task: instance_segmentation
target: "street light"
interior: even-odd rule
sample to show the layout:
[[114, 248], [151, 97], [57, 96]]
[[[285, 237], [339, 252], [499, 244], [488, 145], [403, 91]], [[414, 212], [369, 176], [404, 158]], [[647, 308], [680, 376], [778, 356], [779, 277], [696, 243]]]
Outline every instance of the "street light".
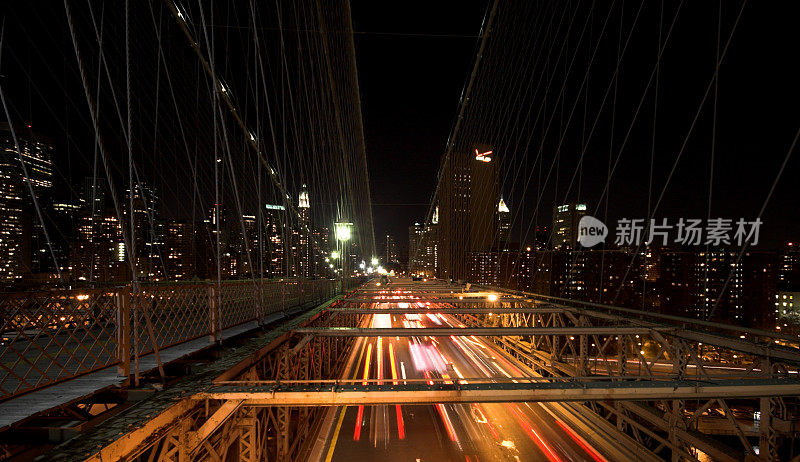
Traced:
[[335, 260], [339, 258], [340, 255], [338, 251], [333, 251], [331, 254], [331, 258]]
[[[341, 258], [342, 266], [341, 268], [342, 272], [342, 289], [346, 291], [347, 285], [347, 280], [349, 277], [348, 262], [349, 264], [349, 253], [347, 249], [347, 242], [351, 239], [352, 233], [351, 229], [354, 223], [344, 222], [336, 222], [334, 225], [335, 238], [337, 242], [341, 244], [342, 254], [341, 252], [342, 260]], [[337, 257], [339, 254], [337, 251]]]
[[351, 230], [353, 223], [337, 222], [334, 227], [336, 240], [344, 242], [349, 241], [352, 235]]
[[487, 297], [490, 302], [495, 302], [498, 300], [498, 296], [495, 294], [489, 294], [488, 297]]
[[379, 262], [378, 258], [373, 256], [371, 260], [371, 262], [373, 267], [378, 265]]

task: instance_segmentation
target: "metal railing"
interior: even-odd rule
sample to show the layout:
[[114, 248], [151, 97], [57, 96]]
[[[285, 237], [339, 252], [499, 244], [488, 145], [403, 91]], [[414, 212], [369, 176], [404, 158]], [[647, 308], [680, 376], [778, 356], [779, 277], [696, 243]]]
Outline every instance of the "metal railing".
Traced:
[[338, 289], [336, 281], [324, 279], [311, 280], [284, 279], [211, 282], [184, 284], [126, 286], [105, 288], [23, 292], [0, 295], [0, 401], [84, 374], [117, 364], [119, 376], [128, 376], [133, 358], [208, 335], [211, 342], [220, 340], [224, 329], [253, 321], [263, 321], [272, 314], [297, 306], [330, 298]]

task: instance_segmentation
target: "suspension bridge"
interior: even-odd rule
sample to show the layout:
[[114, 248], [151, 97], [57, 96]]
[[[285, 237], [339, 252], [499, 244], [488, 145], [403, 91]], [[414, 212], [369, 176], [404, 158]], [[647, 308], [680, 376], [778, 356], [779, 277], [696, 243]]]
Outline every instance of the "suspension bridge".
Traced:
[[[436, 172], [419, 173], [431, 180], [421, 222], [410, 228], [406, 268], [376, 239], [375, 190], [365, 135], [356, 37], [379, 34], [355, 30], [350, 1], [230, 2], [64, 0], [54, 18], [19, 5], [7, 10], [0, 42], [3, 151], [0, 156], [0, 337], [0, 460], [185, 461], [509, 460], [680, 461], [799, 460], [800, 332], [786, 303], [800, 279], [800, 253], [771, 254], [759, 246], [761, 224], [786, 218], [774, 210], [790, 196], [786, 180], [799, 134], [796, 115], [773, 125], [749, 198], [736, 207], [719, 197], [743, 186], [724, 175], [738, 139], [725, 110], [725, 68], [747, 60], [736, 39], [761, 11], [743, 1], [700, 6], [674, 2], [481, 2], [482, 20], [477, 34], [394, 34], [405, 39], [469, 40], [474, 53]], [[675, 77], [686, 51], [698, 48], [701, 64]], [[39, 119], [65, 133], [57, 141], [39, 133]], [[31, 102], [25, 103], [13, 93], [27, 84]]]

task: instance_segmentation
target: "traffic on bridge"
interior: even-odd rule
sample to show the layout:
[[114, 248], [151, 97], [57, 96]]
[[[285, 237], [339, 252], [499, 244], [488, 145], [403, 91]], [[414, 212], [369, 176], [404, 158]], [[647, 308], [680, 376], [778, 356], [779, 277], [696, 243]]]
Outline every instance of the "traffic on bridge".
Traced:
[[[613, 448], [614, 457], [608, 458], [596, 448], [598, 443], [588, 441], [582, 437], [549, 408], [549, 403], [456, 404], [373, 406], [350, 406], [339, 411], [334, 432], [325, 447], [326, 460], [347, 461], [362, 457], [390, 457], [399, 460], [545, 460], [554, 461], [577, 460], [635, 460], [634, 453], [627, 454]], [[378, 385], [385, 383], [407, 383], [407, 379], [442, 379], [445, 384], [455, 382], [466, 384], [473, 378], [507, 378], [533, 376], [533, 372], [490, 342], [475, 336], [429, 337], [422, 331], [416, 336], [358, 338], [353, 353], [353, 367], [349, 378], [375, 379]], [[365, 324], [378, 329], [396, 327], [422, 329], [440, 326], [465, 327], [462, 323], [437, 311], [447, 305], [438, 302], [422, 301], [407, 284], [410, 280], [398, 280], [402, 289], [393, 289], [391, 284], [374, 287], [375, 313], [365, 318]], [[427, 312], [408, 314], [380, 314], [381, 309], [389, 308], [406, 309], [413, 306]], [[393, 299], [421, 300], [393, 303]]]
[[747, 1], [458, 0], [386, 2], [370, 0], [29, 0], [0, 2], [0, 462], [253, 462], [257, 461], [552, 462], [800, 462], [800, 225], [797, 194], [800, 90], [796, 69], [800, 3]]

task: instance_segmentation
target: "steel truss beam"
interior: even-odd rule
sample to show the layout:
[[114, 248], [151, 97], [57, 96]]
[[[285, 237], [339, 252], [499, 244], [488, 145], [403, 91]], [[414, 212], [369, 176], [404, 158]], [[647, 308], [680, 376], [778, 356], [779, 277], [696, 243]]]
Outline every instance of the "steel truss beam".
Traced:
[[520, 307], [516, 308], [502, 307], [491, 308], [481, 307], [438, 308], [421, 308], [417, 307], [401, 308], [389, 307], [391, 308], [340, 308], [328, 310], [332, 312], [359, 314], [434, 314], [438, 313], [445, 314], [509, 314], [513, 313], [536, 314], [545, 314], [566, 312], [566, 310], [561, 308], [545, 309], [547, 308], [530, 308]]
[[660, 329], [622, 326], [604, 326], [602, 327], [479, 327], [455, 328], [359, 328], [337, 327], [323, 328], [299, 328], [294, 330], [295, 333], [310, 334], [317, 336], [366, 337], [389, 336], [472, 336], [491, 336], [495, 337], [506, 336], [557, 335], [644, 335]]
[[448, 294], [444, 297], [428, 297], [406, 298], [353, 298], [344, 300], [345, 304], [351, 305], [355, 304], [374, 303], [412, 303], [423, 302], [440, 303], [463, 304], [486, 303], [490, 303], [501, 308], [501, 303], [517, 303], [527, 305], [533, 304], [523, 299], [515, 298], [499, 298], [494, 301], [488, 300], [486, 296], [476, 297], [471, 297], [466, 294], [462, 296], [455, 294]]
[[797, 394], [800, 389], [800, 379], [701, 380], [695, 381], [659, 381], [645, 380], [589, 382], [565, 381], [537, 383], [519, 382], [526, 378], [520, 378], [517, 383], [482, 383], [434, 384], [420, 383], [372, 385], [352, 384], [340, 386], [322, 383], [304, 383], [261, 385], [249, 385], [241, 384], [212, 387], [208, 391], [196, 394], [195, 399], [206, 399], [243, 401], [244, 406], [330, 406], [353, 405], [461, 403], [490, 402], [525, 402], [680, 399], [742, 398], [792, 396]]

